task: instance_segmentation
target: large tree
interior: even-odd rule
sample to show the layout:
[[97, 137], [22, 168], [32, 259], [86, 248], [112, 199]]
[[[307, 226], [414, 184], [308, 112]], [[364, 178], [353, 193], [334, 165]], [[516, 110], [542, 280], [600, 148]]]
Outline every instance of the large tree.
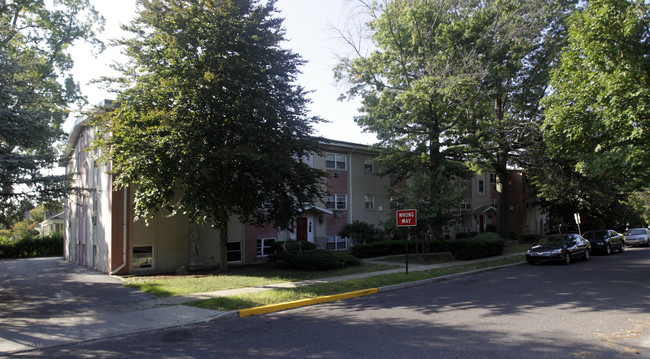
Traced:
[[519, 156], [534, 144], [539, 135], [539, 127], [543, 118], [540, 104], [548, 85], [550, 69], [556, 65], [561, 48], [566, 44], [566, 18], [573, 7], [574, 0], [549, 1], [543, 0], [485, 1], [485, 7], [478, 10], [473, 22], [485, 29], [485, 34], [475, 46], [486, 75], [480, 83], [480, 95], [473, 110], [474, 114], [466, 130], [459, 136], [456, 147], [458, 155], [466, 158], [473, 169], [481, 171], [490, 171], [496, 174], [498, 195], [497, 230], [504, 238], [508, 232], [509, 215], [508, 206], [508, 168], [523, 164]]
[[103, 21], [94, 10], [87, 0], [63, 0], [48, 2], [41, 0], [0, 0], [0, 211], [7, 216], [7, 209], [23, 200], [46, 202], [61, 196], [65, 190], [65, 178], [45, 172], [55, 166], [58, 155], [55, 143], [64, 137], [61, 127], [69, 112], [72, 104], [81, 100], [79, 87], [69, 75], [73, 62], [67, 50], [75, 41], [84, 40], [96, 43], [95, 30]]
[[312, 136], [312, 125], [320, 119], [307, 116], [305, 90], [295, 82], [299, 67], [303, 62], [297, 54], [283, 48], [284, 32], [273, 1], [262, 3], [251, 0], [142, 0], [135, 20], [126, 29], [133, 33], [134, 37], [118, 41], [131, 61], [121, 68], [123, 76], [112, 81], [122, 84], [113, 109], [103, 114], [97, 122], [105, 136], [96, 144], [104, 148], [116, 177], [115, 184], [118, 188], [128, 186], [134, 190], [136, 218], [150, 218], [162, 208], [186, 215], [193, 222], [210, 225], [220, 230], [220, 268], [227, 270], [228, 223], [234, 215], [244, 223], [259, 225], [272, 224], [279, 228], [289, 228], [304, 206], [317, 200], [324, 189], [322, 172], [311, 168], [303, 158], [319, 150], [318, 139]]
[[[444, 227], [456, 220], [461, 200], [459, 191], [449, 191], [450, 183], [458, 180], [459, 167], [448, 160], [450, 145], [457, 135], [461, 123], [470, 119], [470, 110], [476, 102], [480, 81], [486, 76], [478, 60], [474, 46], [484, 35], [486, 23], [472, 26], [472, 18], [481, 2], [469, 0], [443, 1], [412, 0], [406, 1], [359, 2], [366, 6], [371, 19], [365, 24], [372, 37], [372, 50], [367, 54], [356, 46], [354, 55], [341, 60], [336, 72], [337, 78], [350, 84], [348, 96], [362, 98], [362, 107], [356, 121], [367, 130], [377, 133], [383, 152], [379, 159], [384, 170], [398, 179], [405, 179], [407, 185], [401, 193], [404, 198], [401, 202], [415, 206], [427, 218], [419, 218], [419, 222], [433, 237], [440, 236]], [[407, 186], [417, 180], [426, 180], [426, 189], [419, 185]]]
[[569, 19], [569, 44], [562, 53], [560, 67], [553, 72], [551, 78], [552, 91], [545, 100], [545, 110], [544, 137], [552, 156], [576, 159], [575, 171], [590, 177], [602, 177], [639, 188], [645, 188], [650, 178], [650, 59], [650, 6], [646, 0], [594, 0], [586, 2], [581, 10], [574, 13]]

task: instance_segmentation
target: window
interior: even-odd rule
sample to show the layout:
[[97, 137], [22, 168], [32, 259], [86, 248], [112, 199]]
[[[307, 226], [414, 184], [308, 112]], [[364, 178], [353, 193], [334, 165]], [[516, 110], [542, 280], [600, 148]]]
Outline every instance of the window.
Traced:
[[341, 177], [341, 173], [339, 172], [333, 172], [332, 175], [333, 178], [337, 179]]
[[484, 179], [478, 179], [478, 194], [485, 194], [485, 183]]
[[373, 172], [374, 168], [373, 167], [373, 160], [371, 159], [366, 159], [364, 163], [364, 168], [365, 172], [369, 173]]
[[347, 208], [347, 200], [346, 195], [342, 194], [343, 195], [328, 195], [326, 199], [327, 200], [326, 207], [329, 209], [336, 209], [343, 210]]
[[327, 238], [327, 245], [326, 245], [328, 250], [344, 250], [348, 249], [348, 240], [347, 238], [343, 238], [337, 235], [328, 235]]
[[275, 242], [276, 242], [276, 238], [263, 238], [261, 239], [257, 239], [257, 256], [259, 257], [263, 257], [267, 256], [272, 253], [272, 247]]
[[227, 261], [230, 262], [234, 262], [241, 261], [241, 243], [239, 242], [228, 242], [227, 245]]
[[132, 269], [143, 269], [152, 268], [153, 256], [152, 246], [140, 246], [136, 247], [133, 247], [132, 264]]
[[492, 199], [491, 202], [491, 206], [495, 208], [495, 209], [498, 208], [497, 205], [498, 202], [497, 199]]
[[496, 178], [496, 174], [494, 173], [490, 173], [490, 183], [495, 183], [497, 182]]
[[330, 154], [326, 154], [326, 168], [331, 169], [338, 169], [345, 170], [346, 168], [346, 159], [345, 155], [328, 153]]
[[471, 198], [464, 198], [463, 202], [461, 204], [461, 210], [470, 210], [471, 208]]
[[373, 210], [374, 208], [374, 196], [372, 195], [365, 195], [364, 197], [365, 209], [368, 210]]

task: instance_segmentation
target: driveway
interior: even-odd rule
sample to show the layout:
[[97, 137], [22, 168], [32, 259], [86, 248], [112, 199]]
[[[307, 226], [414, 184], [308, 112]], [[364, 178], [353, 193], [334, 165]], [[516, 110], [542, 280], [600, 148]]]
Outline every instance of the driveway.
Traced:
[[68, 262], [59, 257], [10, 260], [0, 260], [0, 354], [86, 340], [155, 328], [170, 326], [192, 320], [198, 317], [205, 317], [205, 313], [195, 313], [189, 308], [176, 309], [172, 307], [158, 308], [142, 308], [142, 303], [149, 303], [155, 296], [122, 286], [121, 281], [108, 275]]
[[59, 316], [65, 313], [101, 307], [126, 304], [149, 299], [154, 296], [133, 289], [124, 287], [119, 279], [111, 277], [105, 274], [65, 261], [60, 257], [44, 258], [9, 260], [0, 260], [0, 318], [48, 318], [54, 315]]

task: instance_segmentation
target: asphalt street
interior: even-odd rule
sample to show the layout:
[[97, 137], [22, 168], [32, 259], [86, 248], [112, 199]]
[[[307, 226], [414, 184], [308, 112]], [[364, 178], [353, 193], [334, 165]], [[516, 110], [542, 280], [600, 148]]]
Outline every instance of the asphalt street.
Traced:
[[460, 278], [356, 298], [245, 318], [215, 320], [210, 322], [33, 351], [17, 356], [57, 358], [79, 357], [204, 358], [543, 358], [650, 358], [650, 248], [633, 248], [610, 256], [595, 256], [589, 261], [576, 262], [570, 265], [520, 265]]

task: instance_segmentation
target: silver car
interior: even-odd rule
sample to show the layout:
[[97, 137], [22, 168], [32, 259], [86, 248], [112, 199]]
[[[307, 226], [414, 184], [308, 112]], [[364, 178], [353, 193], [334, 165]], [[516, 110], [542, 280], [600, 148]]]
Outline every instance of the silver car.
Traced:
[[627, 230], [624, 234], [624, 241], [626, 245], [637, 245], [650, 246], [650, 231], [646, 228], [634, 228]]

